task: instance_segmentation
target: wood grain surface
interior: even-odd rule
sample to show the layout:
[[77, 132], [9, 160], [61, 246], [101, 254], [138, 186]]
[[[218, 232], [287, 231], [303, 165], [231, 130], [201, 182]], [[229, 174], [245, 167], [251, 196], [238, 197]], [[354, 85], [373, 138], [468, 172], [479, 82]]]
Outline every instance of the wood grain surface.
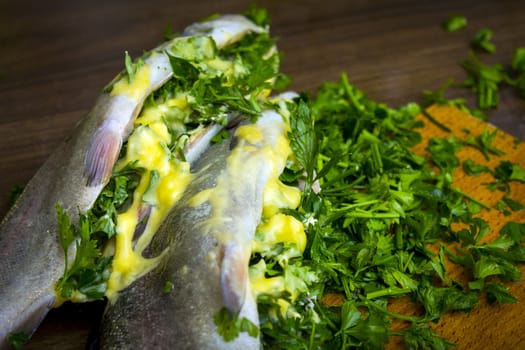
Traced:
[[[0, 216], [4, 216], [8, 206], [8, 192], [15, 184], [24, 185], [52, 151], [86, 114], [101, 89], [123, 68], [125, 49], [134, 57], [160, 43], [167, 25], [176, 32], [193, 22], [214, 13], [232, 13], [244, 11], [250, 2], [238, 0], [213, 1], [161, 0], [140, 1], [64, 0], [49, 1], [15, 0], [0, 0]], [[521, 0], [485, 1], [421, 0], [333, 1], [265, 0], [256, 3], [268, 9], [272, 20], [271, 30], [284, 54], [282, 70], [293, 78], [291, 89], [314, 92], [322, 82], [337, 80], [342, 72], [347, 72], [350, 81], [375, 99], [396, 107], [411, 101], [421, 102], [421, 92], [428, 89], [435, 90], [452, 77], [459, 83], [466, 77], [458, 62], [467, 58], [471, 40], [479, 29], [487, 27], [494, 31], [495, 54], [479, 54], [480, 58], [488, 64], [500, 63], [509, 66], [516, 47], [525, 47], [525, 2]], [[525, 309], [519, 304], [499, 312], [490, 308], [458, 321], [443, 321], [440, 332], [463, 344], [463, 349], [525, 349], [521, 316]], [[103, 304], [97, 303], [88, 305], [68, 305], [51, 313], [29, 344], [29, 349], [83, 349], [102, 312]], [[525, 140], [525, 100], [519, 99], [511, 88], [501, 88], [499, 109], [490, 112], [492, 123], [513, 136]], [[448, 34], [441, 29], [441, 23], [451, 14], [464, 14], [468, 20], [467, 29]], [[473, 127], [452, 110], [437, 113], [455, 128]], [[449, 95], [462, 96], [474, 103], [473, 95], [462, 89], [454, 89]], [[512, 288], [521, 293], [520, 303], [525, 302], [522, 284]], [[522, 148], [514, 157], [523, 159]], [[478, 186], [464, 190], [478, 191]], [[479, 198], [491, 202], [495, 198]], [[503, 218], [493, 218], [495, 224]], [[473, 338], [478, 343], [468, 343]]]

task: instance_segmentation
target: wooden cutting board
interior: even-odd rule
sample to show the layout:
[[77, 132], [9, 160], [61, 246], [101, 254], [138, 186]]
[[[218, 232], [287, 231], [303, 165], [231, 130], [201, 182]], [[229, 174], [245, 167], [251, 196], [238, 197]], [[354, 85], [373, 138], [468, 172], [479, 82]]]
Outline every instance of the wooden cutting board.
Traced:
[[[479, 306], [469, 313], [454, 313], [443, 316], [434, 326], [438, 333], [453, 342], [459, 343], [457, 349], [525, 349], [525, 285], [521, 283], [509, 283], [510, 290], [518, 299], [517, 304], [499, 305], [488, 305], [482, 297]], [[82, 319], [87, 314], [74, 309], [72, 316], [67, 312], [59, 312], [48, 318], [29, 343], [26, 349], [84, 349], [88, 335], [94, 324]], [[493, 131], [494, 127], [451, 107], [439, 107], [433, 106], [427, 110], [442, 123], [451, 129], [451, 133], [445, 132], [423, 116], [418, 117], [425, 121], [425, 126], [421, 131], [424, 141], [415, 148], [418, 153], [423, 154], [429, 139], [436, 137], [449, 137], [453, 135], [463, 140], [470, 135], [477, 136], [484, 130]], [[499, 130], [493, 145], [506, 152], [504, 156], [492, 156], [490, 161], [486, 160], [482, 153], [472, 147], [465, 147], [457, 154], [461, 160], [470, 158], [476, 162], [494, 168], [502, 159], [516, 162], [525, 168], [525, 143], [516, 141], [514, 137]], [[455, 174], [455, 186], [488, 205], [493, 206], [503, 198], [503, 192], [491, 192], [482, 184], [493, 180], [491, 175], [468, 176], [459, 167]], [[487, 239], [494, 239], [501, 228], [509, 220], [525, 223], [525, 210], [514, 212], [509, 216], [504, 216], [498, 209], [484, 210], [479, 214], [490, 224], [492, 230]], [[511, 187], [511, 198], [525, 203], [525, 183], [512, 182]], [[399, 299], [392, 306], [391, 310], [402, 313], [414, 313], [418, 311], [405, 299]], [[453, 265], [449, 265], [450, 277], [462, 281], [465, 277], [460, 269]], [[403, 349], [400, 339], [393, 337], [386, 349]], [[525, 263], [520, 268], [525, 277]], [[394, 327], [401, 327], [404, 325], [399, 323]], [[88, 316], [94, 318], [93, 313]]]
[[[482, 295], [479, 306], [469, 313], [459, 312], [444, 315], [437, 324], [433, 325], [437, 332], [449, 340], [458, 344], [457, 349], [525, 349], [525, 285], [521, 282], [508, 284], [512, 293], [518, 300], [517, 304], [489, 305]], [[492, 133], [496, 128], [454, 108], [446, 106], [433, 106], [427, 110], [434, 117], [450, 129], [450, 133], [444, 131], [424, 117], [419, 116], [425, 123], [425, 128], [421, 130], [424, 141], [415, 148], [416, 152], [422, 155], [430, 139], [434, 137], [449, 137], [453, 135], [460, 139], [465, 139], [469, 136], [478, 136], [484, 129]], [[506, 153], [502, 156], [491, 155], [490, 161], [478, 150], [472, 147], [463, 147], [458, 153], [458, 158], [462, 161], [470, 158], [477, 163], [485, 165], [493, 169], [503, 160], [515, 162], [525, 168], [525, 143], [520, 141], [498, 129], [493, 145]], [[483, 184], [494, 180], [491, 174], [483, 174], [476, 176], [469, 176], [459, 167], [454, 174], [454, 186], [492, 207], [503, 198], [504, 193], [500, 191], [491, 191]], [[487, 241], [495, 239], [503, 225], [509, 221], [525, 223], [525, 210], [514, 212], [507, 217], [498, 209], [483, 210], [479, 215], [489, 223], [491, 230], [486, 237]], [[525, 204], [525, 184], [514, 181], [511, 184], [511, 198]], [[406, 299], [402, 299], [392, 305], [392, 310], [402, 313], [413, 313], [417, 311]], [[465, 271], [452, 264], [448, 265], [450, 277], [461, 282], [466, 280]], [[387, 349], [402, 349], [400, 340], [393, 338]], [[525, 277], [525, 263], [519, 267]]]

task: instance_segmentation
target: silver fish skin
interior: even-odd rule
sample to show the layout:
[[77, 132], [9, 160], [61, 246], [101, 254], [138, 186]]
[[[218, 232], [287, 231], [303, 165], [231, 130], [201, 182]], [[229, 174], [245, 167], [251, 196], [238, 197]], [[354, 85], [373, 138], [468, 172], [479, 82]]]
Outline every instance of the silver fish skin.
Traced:
[[18, 200], [9, 211], [0, 225], [0, 349], [8, 349], [7, 337], [10, 333], [21, 332], [31, 335], [50, 309], [55, 305], [54, 285], [64, 272], [64, 254], [59, 242], [57, 231], [57, 215], [55, 209], [57, 203], [76, 220], [78, 212], [84, 212], [90, 207], [104, 185], [88, 187], [83, 178], [82, 173], [85, 151], [93, 133], [103, 119], [104, 114], [111, 102], [109, 96], [103, 95], [98, 100], [94, 108], [76, 129], [73, 134], [60, 145], [28, 183]]
[[[187, 204], [193, 196], [205, 189], [215, 186], [218, 176], [222, 173], [230, 147], [229, 142], [224, 141], [220, 144], [211, 146], [195, 164], [195, 168], [199, 173], [189, 186], [180, 201], [174, 207], [157, 232], [145, 254], [155, 256], [163, 252], [166, 246], [171, 247], [158, 267], [121, 292], [115, 302], [107, 306], [103, 317], [100, 343], [102, 349], [255, 349], [259, 349], [259, 340], [243, 334], [232, 343], [226, 343], [217, 332], [213, 321], [215, 313], [224, 307], [220, 282], [219, 243], [214, 236], [206, 233], [203, 223], [212, 215], [212, 209], [209, 203], [196, 207]], [[255, 302], [252, 297], [246, 301], [240, 314], [258, 325], [258, 316]], [[173, 282], [174, 289], [166, 294], [163, 290], [167, 281]], [[250, 211], [251, 205], [243, 202]]]
[[[168, 251], [157, 267], [122, 291], [113, 303], [109, 303], [104, 313], [101, 330], [101, 349], [258, 349], [262, 346], [259, 339], [242, 332], [234, 341], [225, 342], [214, 324], [214, 315], [225, 307], [229, 312], [248, 319], [258, 326], [257, 306], [249, 284], [248, 269], [252, 241], [262, 214], [264, 189], [272, 172], [277, 168], [283, 168], [284, 164], [272, 164], [266, 153], [269, 148], [276, 146], [277, 135], [283, 133], [283, 118], [278, 114], [270, 111], [259, 118], [258, 124], [263, 128], [264, 140], [252, 144], [242, 139], [235, 139], [211, 146], [194, 165], [195, 178], [161, 225], [145, 254], [156, 257], [168, 247]], [[162, 291], [167, 281], [173, 283], [173, 290], [168, 293]], [[203, 200], [198, 196], [214, 191], [212, 197]], [[229, 156], [238, 150], [235, 158]]]
[[[167, 55], [163, 50], [170, 47], [169, 41], [153, 51], [157, 52], [145, 60], [149, 68], [150, 83], [138, 96], [132, 99], [125, 95], [104, 93], [98, 98], [89, 114], [79, 123], [72, 134], [59, 146], [29, 182], [21, 195], [0, 224], [0, 349], [9, 349], [8, 336], [12, 333], [23, 332], [32, 335], [49, 310], [56, 305], [55, 285], [64, 272], [64, 253], [59, 243], [55, 205], [59, 204], [71, 216], [73, 223], [78, 222], [78, 214], [86, 212], [92, 205], [109, 179], [123, 140], [127, 135], [146, 97], [170, 78], [172, 73]], [[209, 33], [219, 33], [217, 46], [221, 47], [239, 39], [248, 32], [259, 32], [264, 31], [242, 16], [228, 15], [198, 26]], [[190, 25], [184, 35], [205, 35]], [[197, 151], [189, 152], [196, 159], [205, 147], [199, 147]], [[75, 247], [70, 247], [68, 254], [73, 256]]]

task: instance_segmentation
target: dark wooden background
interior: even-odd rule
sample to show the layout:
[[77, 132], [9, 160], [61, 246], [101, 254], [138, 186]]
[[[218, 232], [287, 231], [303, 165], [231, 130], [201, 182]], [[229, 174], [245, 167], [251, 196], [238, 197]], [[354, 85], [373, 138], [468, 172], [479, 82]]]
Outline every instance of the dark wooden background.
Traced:
[[[246, 10], [250, 2], [238, 0], [214, 1], [160, 0], [138, 1], [64, 0], [50, 1], [0, 0], [0, 216], [4, 216], [8, 206], [7, 192], [16, 184], [24, 185], [59, 142], [67, 136], [78, 121], [86, 114], [102, 87], [123, 68], [125, 49], [134, 57], [159, 44], [168, 25], [177, 33], [189, 24], [213, 13], [233, 13]], [[256, 3], [268, 9], [272, 20], [271, 30], [284, 54], [282, 70], [293, 77], [292, 90], [314, 92], [322, 82], [338, 80], [342, 72], [347, 72], [350, 81], [375, 99], [396, 107], [411, 101], [421, 102], [421, 90], [436, 89], [452, 77], [459, 83], [466, 77], [458, 62], [467, 58], [471, 39], [478, 30], [486, 27], [493, 30], [497, 53], [479, 55], [484, 62], [510, 65], [514, 49], [525, 46], [525, 0], [462, 1], [412, 0], [370, 1], [302, 1], [269, 0]], [[84, 348], [90, 331], [100, 316], [102, 305], [96, 303], [88, 306], [67, 306], [51, 313], [31, 342], [29, 348]], [[493, 124], [525, 140], [525, 101], [518, 98], [513, 90], [506, 88], [501, 90], [500, 107], [491, 113]], [[466, 29], [452, 33], [443, 32], [440, 24], [451, 14], [464, 14], [469, 21]], [[470, 96], [468, 92], [458, 89], [451, 96]]]

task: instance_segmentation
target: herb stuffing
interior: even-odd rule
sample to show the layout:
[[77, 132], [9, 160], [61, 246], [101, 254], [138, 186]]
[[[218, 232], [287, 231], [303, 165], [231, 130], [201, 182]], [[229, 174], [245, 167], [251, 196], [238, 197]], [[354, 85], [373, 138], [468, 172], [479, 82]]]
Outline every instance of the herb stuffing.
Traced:
[[[268, 94], [272, 89], [277, 89], [288, 79], [279, 72], [280, 54], [275, 48], [275, 40], [266, 32], [247, 34], [238, 41], [219, 49], [211, 38], [205, 35], [182, 37], [174, 41], [165, 50], [173, 71], [173, 77], [146, 99], [142, 111], [153, 110], [161, 115], [160, 121], [169, 133], [168, 142], [161, 141], [163, 151], [170, 162], [185, 161], [183, 150], [192, 134], [213, 123], [225, 125], [231, 115], [243, 115], [255, 121], [260, 114]], [[134, 193], [143, 178], [149, 179], [150, 189], [142, 198], [145, 203], [151, 199], [147, 196], [157, 188], [151, 187], [158, 185], [158, 173], [156, 169], [145, 169], [135, 161], [123, 164], [130, 144], [125, 140], [119, 158], [109, 182], [104, 188], [91, 209], [80, 216], [78, 225], [73, 225], [69, 215], [57, 202], [56, 208], [60, 242], [66, 257], [64, 274], [56, 286], [57, 293], [64, 300], [84, 301], [105, 298], [111, 272], [112, 254], [104, 249], [117, 233], [117, 216], [126, 211], [133, 202]], [[141, 57], [135, 60], [126, 51], [124, 62], [125, 71], [116, 79], [123, 78], [131, 83], [145, 63]], [[267, 12], [253, 7], [246, 14], [257, 23], [264, 26], [267, 22]], [[147, 117], [140, 114], [137, 118], [134, 131], [149, 129]], [[223, 132], [212, 140], [217, 143], [225, 136]], [[104, 89], [109, 94], [115, 81]], [[152, 53], [146, 52], [143, 58]]]

